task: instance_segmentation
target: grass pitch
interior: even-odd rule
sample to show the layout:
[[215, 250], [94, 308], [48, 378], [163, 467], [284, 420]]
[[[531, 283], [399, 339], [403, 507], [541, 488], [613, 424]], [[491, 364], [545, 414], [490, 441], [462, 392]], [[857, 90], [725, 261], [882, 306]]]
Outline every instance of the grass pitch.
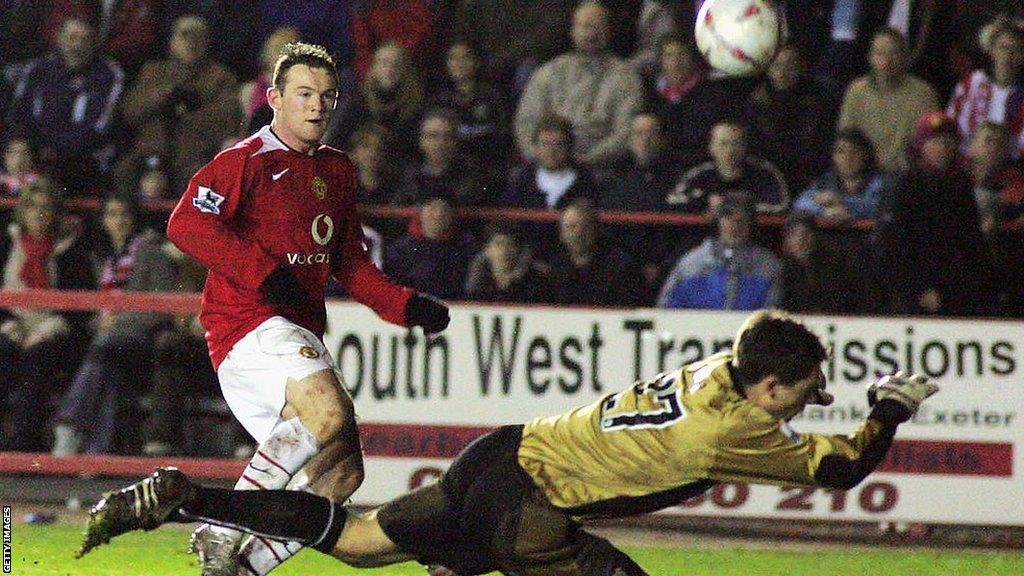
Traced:
[[[799, 576], [825, 573], [833, 575], [914, 576], [930, 575], [945, 576], [1024, 575], [1024, 552], [968, 552], [952, 550], [853, 547], [849, 550], [780, 550], [778, 545], [766, 544], [763, 549], [719, 547], [704, 548], [626, 547], [627, 551], [653, 576], [737, 576], [788, 575]], [[12, 529], [13, 575], [61, 576], [70, 575], [109, 576], [198, 575], [198, 567], [194, 557], [187, 553], [188, 532], [186, 527], [168, 527], [149, 533], [135, 533], [122, 536], [92, 552], [80, 561], [71, 556], [80, 543], [81, 526], [67, 524], [39, 526], [16, 523]], [[304, 551], [273, 574], [283, 576], [407, 576], [425, 576], [425, 570], [413, 563], [373, 570], [356, 570], [315, 552]]]

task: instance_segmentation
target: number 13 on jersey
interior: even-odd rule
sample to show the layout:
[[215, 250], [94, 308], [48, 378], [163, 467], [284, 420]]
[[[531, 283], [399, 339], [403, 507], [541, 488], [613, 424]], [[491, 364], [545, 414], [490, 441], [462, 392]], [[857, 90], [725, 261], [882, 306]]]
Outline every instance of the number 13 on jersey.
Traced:
[[687, 415], [678, 397], [678, 377], [674, 374], [661, 374], [651, 381], [639, 382], [632, 387], [606, 398], [601, 407], [601, 428], [603, 432], [609, 432], [627, 429], [658, 429], [668, 427]]

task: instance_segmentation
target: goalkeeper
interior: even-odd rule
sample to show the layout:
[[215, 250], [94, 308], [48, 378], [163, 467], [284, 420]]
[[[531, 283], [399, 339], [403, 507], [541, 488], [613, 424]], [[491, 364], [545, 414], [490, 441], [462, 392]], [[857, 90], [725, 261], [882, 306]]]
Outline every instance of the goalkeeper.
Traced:
[[810, 404], [831, 404], [821, 364], [828, 356], [818, 338], [800, 323], [776, 312], [758, 312], [749, 317], [737, 334], [732, 352], [720, 353], [563, 414], [498, 429], [472, 443], [458, 456], [440, 483], [413, 491], [363, 515], [319, 496], [293, 491], [236, 491], [198, 486], [174, 468], [158, 470], [154, 475], [119, 492], [108, 495], [93, 509], [81, 554], [125, 531], [155, 528], [165, 522], [205, 521], [243, 529], [268, 538], [300, 541], [356, 567], [372, 567], [409, 560], [443, 565], [463, 575], [499, 572], [520, 575], [642, 575], [644, 570], [608, 542], [581, 529], [582, 520], [640, 514], [671, 506], [723, 482], [800, 485], [848, 489], [862, 481], [883, 460], [899, 424], [911, 418], [922, 401], [939, 389], [921, 376], [897, 374], [880, 379], [868, 388], [868, 401], [873, 407], [867, 419], [850, 435], [798, 434], [786, 423]]

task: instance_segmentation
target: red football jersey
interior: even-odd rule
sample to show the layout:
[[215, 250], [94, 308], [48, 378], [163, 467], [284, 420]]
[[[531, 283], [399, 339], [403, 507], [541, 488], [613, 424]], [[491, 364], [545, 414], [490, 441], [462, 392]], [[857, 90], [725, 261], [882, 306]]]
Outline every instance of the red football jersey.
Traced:
[[[194, 175], [170, 218], [167, 233], [172, 242], [210, 269], [202, 300], [201, 321], [205, 329], [212, 362], [216, 369], [235, 343], [269, 317], [280, 315], [322, 337], [326, 318], [324, 299], [326, 281], [331, 273], [355, 299], [369, 306], [384, 320], [405, 326], [405, 305], [412, 291], [390, 281], [367, 257], [355, 202], [356, 169], [343, 152], [323, 145], [311, 156], [289, 149], [267, 126], [246, 140], [222, 152]], [[289, 267], [305, 291], [307, 297], [291, 306], [276, 307], [267, 303], [258, 288], [265, 278], [280, 264]]]

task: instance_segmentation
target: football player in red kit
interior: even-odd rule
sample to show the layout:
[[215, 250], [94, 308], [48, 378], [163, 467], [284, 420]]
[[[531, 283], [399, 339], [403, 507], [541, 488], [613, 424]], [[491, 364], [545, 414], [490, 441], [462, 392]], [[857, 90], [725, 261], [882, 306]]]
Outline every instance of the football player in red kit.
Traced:
[[[420, 326], [428, 334], [446, 329], [449, 319], [447, 307], [436, 299], [391, 282], [366, 256], [355, 198], [357, 170], [345, 154], [320, 143], [338, 98], [338, 79], [334, 62], [322, 47], [299, 43], [287, 45], [278, 60], [267, 96], [274, 113], [272, 124], [219, 155], [195, 174], [169, 220], [168, 237], [181, 249], [209, 267], [200, 316], [225, 398], [234, 414], [260, 444], [235, 488], [240, 489], [298, 489], [344, 502], [363, 480], [362, 458], [352, 402], [323, 343], [325, 283], [332, 274], [355, 299], [373, 309], [384, 320], [404, 326]], [[243, 540], [240, 532], [204, 524], [193, 537], [193, 547], [200, 557], [203, 575], [265, 574], [296, 552], [301, 545], [253, 537]]]

